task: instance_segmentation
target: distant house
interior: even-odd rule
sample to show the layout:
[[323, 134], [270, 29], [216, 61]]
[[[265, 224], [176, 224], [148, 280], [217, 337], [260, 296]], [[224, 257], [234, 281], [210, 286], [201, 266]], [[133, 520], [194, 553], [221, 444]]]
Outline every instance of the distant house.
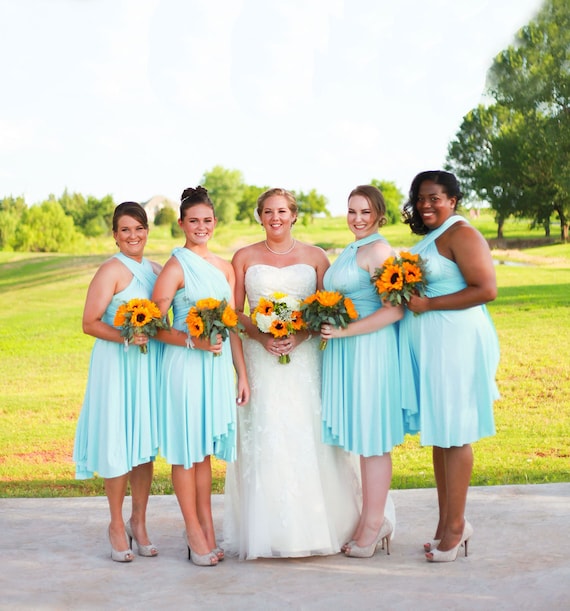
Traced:
[[158, 211], [167, 206], [172, 208], [176, 212], [178, 217], [179, 209], [179, 203], [173, 201], [164, 196], [158, 195], [154, 195], [150, 200], [141, 203], [147, 214], [149, 224], [153, 224], [155, 218]]

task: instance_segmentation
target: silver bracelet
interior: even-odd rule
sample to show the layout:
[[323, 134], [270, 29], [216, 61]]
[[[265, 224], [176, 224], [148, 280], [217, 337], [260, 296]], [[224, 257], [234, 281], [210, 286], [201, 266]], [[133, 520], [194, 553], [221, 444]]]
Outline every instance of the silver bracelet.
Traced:
[[195, 349], [195, 345], [190, 335], [188, 335], [185, 342], [186, 344], [186, 348], [189, 349], [193, 350]]

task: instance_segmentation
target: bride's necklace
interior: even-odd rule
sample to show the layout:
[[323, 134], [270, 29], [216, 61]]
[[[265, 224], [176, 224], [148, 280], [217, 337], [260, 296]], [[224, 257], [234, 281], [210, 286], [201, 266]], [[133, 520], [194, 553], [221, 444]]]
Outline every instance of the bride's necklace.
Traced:
[[279, 252], [272, 249], [268, 244], [267, 240], [264, 240], [265, 247], [272, 253], [276, 255], [285, 255], [291, 252], [294, 248], [296, 244], [296, 240], [294, 238], [291, 245], [287, 250], [286, 250], [282, 252]]

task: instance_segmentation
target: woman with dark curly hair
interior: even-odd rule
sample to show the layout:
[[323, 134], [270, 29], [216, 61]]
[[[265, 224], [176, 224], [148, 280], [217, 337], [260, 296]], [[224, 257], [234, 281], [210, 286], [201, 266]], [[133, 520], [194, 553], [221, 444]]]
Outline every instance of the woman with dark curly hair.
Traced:
[[413, 233], [426, 236], [411, 249], [427, 262], [427, 290], [425, 296], [413, 295], [407, 305], [407, 311], [400, 325], [400, 362], [402, 381], [403, 403], [409, 432], [421, 431], [421, 445], [433, 447], [433, 463], [438, 496], [439, 518], [434, 539], [424, 545], [426, 560], [433, 562], [455, 561], [460, 545], [466, 545], [474, 530], [465, 518], [465, 509], [473, 462], [472, 442], [494, 434], [493, 403], [498, 396], [495, 377], [499, 359], [499, 348], [495, 330], [485, 304], [495, 299], [497, 291], [494, 267], [489, 248], [483, 236], [455, 211], [462, 196], [456, 176], [446, 171], [427, 171], [419, 174], [414, 178], [403, 214]]

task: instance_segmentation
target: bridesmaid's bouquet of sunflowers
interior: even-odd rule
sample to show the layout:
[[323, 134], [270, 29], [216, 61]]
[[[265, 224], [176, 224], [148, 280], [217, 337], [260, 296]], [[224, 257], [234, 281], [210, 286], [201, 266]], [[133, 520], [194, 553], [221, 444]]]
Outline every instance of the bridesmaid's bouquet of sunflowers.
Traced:
[[[302, 306], [302, 313], [307, 326], [311, 331], [320, 332], [321, 324], [330, 324], [336, 327], [346, 328], [349, 322], [358, 318], [358, 313], [351, 299], [336, 291], [332, 291], [318, 290], [313, 294], [304, 299]], [[322, 338], [319, 346], [320, 350], [325, 350], [328, 341]]]
[[[211, 345], [216, 344], [218, 334], [224, 341], [228, 337], [230, 331], [239, 332], [243, 330], [243, 326], [238, 321], [238, 317], [235, 311], [228, 303], [226, 299], [218, 300], [214, 298], [204, 298], [196, 302], [196, 305], [191, 307], [187, 315], [186, 319], [189, 335], [196, 338], [209, 338]], [[218, 356], [222, 353], [215, 353], [214, 356]]]
[[[276, 338], [286, 337], [293, 334], [305, 328], [305, 324], [300, 309], [301, 304], [300, 300], [291, 297], [283, 293], [275, 293], [268, 297], [261, 297], [256, 307], [251, 314], [252, 321], [261, 332], [265, 333], [269, 333]], [[290, 356], [287, 354], [279, 356], [279, 364], [286, 364], [290, 362]]]
[[399, 255], [387, 258], [382, 267], [376, 269], [371, 281], [374, 285], [381, 299], [387, 301], [393, 305], [401, 305], [404, 301], [408, 301], [413, 294], [424, 296], [427, 283], [425, 276], [426, 272], [426, 262], [418, 255], [403, 250]]
[[[151, 300], [143, 298], [135, 298], [120, 305], [115, 314], [114, 321], [114, 326], [121, 328], [121, 336], [124, 338], [125, 350], [127, 350], [129, 344], [133, 339], [135, 335], [145, 335], [148, 337], [154, 337], [159, 329], [169, 329], [168, 319], [162, 316], [161, 312], [157, 305]], [[140, 352], [144, 354], [148, 354], [148, 348], [146, 344], [140, 346]]]

